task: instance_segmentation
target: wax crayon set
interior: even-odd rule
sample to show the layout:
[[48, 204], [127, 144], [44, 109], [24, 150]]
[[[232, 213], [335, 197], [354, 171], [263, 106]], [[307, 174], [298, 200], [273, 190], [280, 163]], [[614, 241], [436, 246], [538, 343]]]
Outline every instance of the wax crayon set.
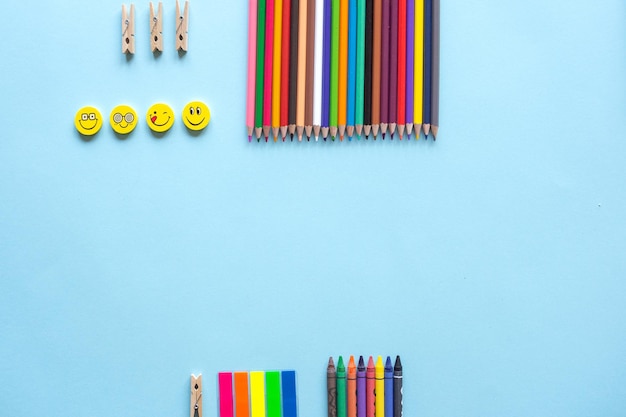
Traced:
[[328, 417], [402, 417], [402, 366], [400, 357], [396, 356], [395, 363], [392, 363], [391, 357], [387, 356], [385, 364], [381, 356], [378, 356], [376, 363], [371, 355], [366, 365], [363, 356], [359, 357], [358, 363], [355, 363], [354, 356], [350, 356], [347, 368], [341, 355], [339, 356], [336, 368], [332, 356], [327, 363]]
[[220, 417], [297, 417], [296, 376], [295, 371], [289, 370], [285, 371], [219, 372], [218, 377], [219, 405]]
[[440, 0], [249, 0], [248, 73], [246, 122], [249, 140], [273, 137], [276, 143], [279, 138], [318, 139], [354, 137], [376, 138], [380, 131], [384, 140], [386, 134], [419, 138], [422, 131], [427, 139], [429, 134], [436, 138], [439, 127], [439, 110]]

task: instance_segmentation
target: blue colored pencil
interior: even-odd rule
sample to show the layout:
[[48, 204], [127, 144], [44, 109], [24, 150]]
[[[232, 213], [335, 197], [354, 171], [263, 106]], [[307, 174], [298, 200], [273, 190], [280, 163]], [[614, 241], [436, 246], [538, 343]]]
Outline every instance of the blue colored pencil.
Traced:
[[322, 77], [322, 95], [321, 128], [323, 139], [326, 140], [328, 136], [329, 130], [330, 97], [330, 67], [331, 45], [331, 0], [323, 0], [324, 2], [323, 40]]
[[431, 116], [432, 74], [432, 0], [425, 0], [424, 17], [424, 74], [423, 97], [423, 125], [425, 136], [427, 139], [430, 130]]
[[348, 54], [347, 107], [347, 133], [350, 141], [351, 140], [354, 132], [356, 109], [356, 71], [357, 49], [357, 0], [349, 0], [349, 13]]
[[282, 371], [281, 375], [282, 383], [282, 417], [297, 417], [296, 381], [295, 371]]

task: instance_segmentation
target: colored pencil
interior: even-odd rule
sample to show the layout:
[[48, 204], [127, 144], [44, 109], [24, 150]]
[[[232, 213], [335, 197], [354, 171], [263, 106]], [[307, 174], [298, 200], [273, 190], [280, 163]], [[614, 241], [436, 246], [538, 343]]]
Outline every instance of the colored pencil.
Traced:
[[265, 390], [265, 383], [264, 372], [260, 371], [254, 371], [250, 373], [250, 397], [251, 417], [266, 417]]
[[432, 81], [432, 0], [425, 0], [424, 19], [424, 67], [423, 118], [423, 127], [426, 140], [427, 139], [430, 131], [431, 117], [431, 103]]
[[382, 0], [374, 0], [373, 17], [373, 43], [372, 66], [372, 111], [371, 120], [374, 139], [376, 139], [380, 127], [381, 117], [381, 65], [382, 31]]
[[324, 42], [323, 38], [324, 32], [324, 7], [327, 0], [316, 0], [315, 21], [314, 71], [314, 89], [313, 128], [316, 141], [318, 140], [320, 133], [320, 128], [322, 124], [322, 97], [323, 61], [323, 50]]
[[397, 119], [398, 73], [398, 22], [399, 18], [398, 13], [398, 0], [391, 0], [390, 17], [390, 49], [389, 58], [390, 62], [389, 73], [389, 106], [388, 110], [389, 114], [389, 126], [391, 138], [393, 140], [395, 132]]
[[346, 371], [342, 356], [339, 356], [338, 360], [336, 377], [337, 379], [337, 417], [347, 417], [346, 386]]
[[322, 66], [322, 105], [321, 116], [322, 120], [321, 125], [321, 132], [324, 140], [327, 139], [329, 131], [330, 94], [330, 82], [331, 76], [330, 72], [331, 60], [331, 28], [332, 24], [331, 9], [331, 0], [324, 0], [324, 18], [323, 41]]
[[407, 18], [407, 0], [399, 0], [398, 5], [398, 37], [398, 47], [397, 84], [397, 127], [400, 140], [402, 140], [406, 122], [406, 90], [407, 50]]
[[297, 417], [296, 383], [296, 378], [295, 371], [282, 371], [281, 375], [282, 389], [282, 417]]
[[362, 134], [364, 115], [364, 100], [365, 64], [365, 41], [366, 11], [366, 0], [358, 0], [357, 5], [357, 20], [356, 59], [355, 95], [355, 123], [356, 133], [359, 138]]
[[360, 356], [357, 367], [357, 417], [366, 417], [366, 399], [367, 395], [366, 384], [366, 369], [363, 356]]
[[406, 63], [406, 114], [405, 118], [406, 122], [406, 129], [409, 140], [413, 130], [414, 101], [414, 76], [415, 38], [415, 0], [407, 0], [407, 32]]
[[257, 41], [256, 64], [256, 81], [255, 104], [255, 134], [258, 142], [260, 139], [262, 134], [263, 114], [264, 90], [264, 82], [265, 42], [265, 26], [266, 4], [266, 0], [259, 0], [258, 4], [257, 25]]
[[394, 369], [391, 360], [390, 356], [387, 356], [384, 369], [384, 384], [385, 390], [384, 403], [385, 415], [388, 417], [394, 417], [393, 380]]
[[370, 356], [368, 362], [366, 370], [366, 417], [376, 417], [376, 372], [374, 362], [372, 356]]
[[394, 417], [402, 417], [403, 408], [402, 399], [403, 373], [401, 361], [399, 356], [397, 356], [395, 361], [394, 368], [394, 382], [393, 386], [394, 396]]
[[298, 140], [302, 142], [302, 137], [304, 133], [305, 119], [306, 87], [306, 76], [307, 34], [307, 22], [308, 4], [307, 0], [300, 0], [299, 6], [298, 41], [298, 55], [297, 88], [296, 124], [297, 130]]
[[439, 123], [439, 97], [440, 75], [440, 0], [433, 0], [432, 33], [432, 77], [431, 100], [431, 131], [435, 140], [438, 133]]
[[235, 409], [235, 417], [249, 417], [249, 400], [248, 377], [248, 372], [235, 372], [234, 375], [235, 400], [236, 404]]
[[348, 15], [348, 61], [347, 84], [346, 125], [346, 133], [351, 141], [354, 132], [356, 111], [356, 87], [357, 83], [356, 79], [357, 73], [357, 0], [349, 0]]
[[331, 31], [331, 60], [330, 83], [330, 112], [329, 116], [330, 134], [333, 140], [335, 139], [337, 133], [338, 111], [338, 97], [339, 91], [338, 87], [339, 77], [339, 47], [340, 17], [340, 0], [332, 0], [332, 9], [331, 16], [332, 20]]
[[349, 363], [347, 369], [347, 417], [357, 417], [357, 378], [356, 371], [357, 373], [354, 357], [350, 355]]
[[383, 140], [386, 134], [389, 121], [389, 96], [390, 74], [390, 46], [391, 41], [390, 37], [391, 31], [391, 22], [390, 18], [391, 6], [391, 0], [382, 0], [382, 19], [381, 42], [381, 91], [380, 102], [381, 114], [380, 118], [381, 120], [380, 127]]
[[247, 77], [246, 120], [248, 139], [250, 143], [251, 141], [255, 125], [255, 83], [256, 61], [256, 56], [257, 20], [257, 0], [249, 0], [248, 33], [248, 70]]
[[229, 372], [219, 372], [218, 375], [219, 397], [219, 401], [220, 417], [233, 417], [233, 390], [232, 381], [233, 375]]
[[275, 0], [274, 9], [274, 33], [273, 37], [274, 41], [273, 48], [274, 53], [273, 60], [272, 102], [272, 125], [274, 140], [276, 143], [280, 129], [281, 79], [281, 69], [282, 63], [281, 59], [282, 55], [282, 17], [283, 0]]
[[420, 133], [423, 120], [423, 86], [424, 78], [423, 79], [424, 70], [424, 0], [415, 0], [415, 25], [414, 58], [414, 115], [413, 120], [416, 140], [420, 138]]
[[266, 381], [266, 391], [267, 413], [267, 417], [281, 417], [281, 399], [280, 376], [280, 372], [276, 371], [269, 371], [265, 373]]
[[298, 67], [298, 56], [299, 16], [300, 0], [292, 0], [291, 4], [290, 29], [290, 52], [289, 87], [288, 131], [292, 141], [296, 130], [297, 95]]
[[376, 380], [375, 384], [376, 398], [381, 400], [376, 401], [375, 407], [376, 413], [376, 417], [385, 417], [385, 404], [384, 397], [385, 399], [384, 367], [382, 357], [378, 355], [377, 361], [375, 367]]
[[349, 22], [348, 18], [349, 12], [349, 0], [340, 0], [340, 17], [339, 40], [339, 69], [338, 92], [338, 125], [340, 140], [343, 140], [346, 125], [347, 113], [347, 89], [348, 67], [348, 36]]
[[306, 65], [305, 105], [305, 133], [308, 141], [310, 139], [313, 133], [314, 88], [314, 69], [315, 47], [315, 22], [316, 0], [308, 0], [307, 23]]
[[328, 417], [337, 417], [337, 404], [336, 399], [337, 395], [336, 378], [336, 369], [332, 357], [330, 357], [328, 362], [327, 369], [327, 395]]
[[271, 127], [272, 101], [273, 62], [273, 48], [274, 44], [273, 40], [274, 30], [274, 8], [275, 0], [267, 0], [266, 7], [266, 32], [265, 39], [266, 43], [265, 50], [265, 64], [264, 87], [263, 121], [263, 132], [267, 143]]
[[282, 48], [281, 55], [281, 86], [280, 119], [282, 140], [285, 141], [286, 136], [289, 123], [289, 87], [290, 65], [290, 27], [291, 0], [283, 0], [282, 33], [282, 40], [281, 44]]
[[372, 58], [373, 50], [373, 7], [374, 0], [365, 0], [366, 4], [365, 9], [366, 16], [365, 17], [365, 63], [364, 75], [363, 96], [363, 112], [364, 134], [368, 140], [371, 129], [372, 121], [372, 68], [373, 62]]

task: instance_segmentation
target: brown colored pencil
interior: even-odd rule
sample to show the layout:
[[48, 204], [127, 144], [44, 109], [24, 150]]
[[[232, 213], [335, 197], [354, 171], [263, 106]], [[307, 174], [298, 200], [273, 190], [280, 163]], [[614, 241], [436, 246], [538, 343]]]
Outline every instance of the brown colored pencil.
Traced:
[[298, 68], [297, 91], [296, 124], [298, 139], [301, 142], [304, 131], [305, 123], [306, 84], [306, 76], [307, 34], [307, 24], [308, 2], [307, 0], [300, 0], [298, 45]]
[[307, 137], [309, 141], [312, 134], [313, 116], [314, 81], [314, 57], [315, 35], [315, 14], [316, 0], [308, 0], [307, 25], [306, 69], [305, 104], [305, 133]]

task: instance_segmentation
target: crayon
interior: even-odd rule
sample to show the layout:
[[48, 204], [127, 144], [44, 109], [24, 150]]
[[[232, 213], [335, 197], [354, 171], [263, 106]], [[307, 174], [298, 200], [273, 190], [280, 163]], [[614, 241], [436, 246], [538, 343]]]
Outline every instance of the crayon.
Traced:
[[375, 409], [376, 417], [385, 417], [385, 384], [384, 377], [385, 375], [383, 362], [381, 356], [378, 356], [375, 368], [375, 397], [376, 395]]
[[328, 362], [327, 371], [327, 388], [328, 400], [327, 398], [328, 406], [328, 417], [337, 417], [337, 407], [336, 398], [337, 394], [336, 383], [336, 372], [332, 356], [330, 357]]
[[346, 417], [347, 410], [346, 409], [346, 371], [344, 363], [342, 356], [339, 356], [337, 367], [337, 371], [336, 375], [337, 381], [337, 417]]
[[235, 372], [234, 375], [236, 410], [235, 415], [237, 417], [249, 417], [249, 400], [248, 377], [248, 372]]
[[385, 396], [384, 401], [385, 415], [388, 417], [394, 417], [393, 386], [393, 376], [394, 370], [391, 359], [388, 355], [385, 364], [384, 372], [384, 376]]
[[356, 371], [356, 367], [353, 356], [350, 356], [347, 372], [347, 417], [357, 417], [357, 394], [356, 377], [357, 379]]
[[283, 371], [281, 375], [282, 381], [282, 391], [283, 395], [282, 398], [283, 412], [282, 417], [297, 417], [296, 387], [296, 378], [295, 371]]
[[368, 362], [366, 370], [366, 417], [376, 417], [376, 376], [376, 372], [374, 362], [372, 356], [370, 356]]
[[394, 381], [393, 385], [394, 395], [394, 417], [402, 417], [402, 411], [403, 407], [402, 402], [402, 396], [403, 374], [402, 366], [400, 356], [397, 356], [395, 361], [394, 370]]
[[366, 398], [367, 394], [366, 385], [366, 368], [364, 362], [363, 356], [360, 356], [357, 368], [357, 417], [366, 417]]
[[233, 417], [233, 396], [232, 377], [232, 373], [228, 372], [218, 372], [219, 398], [219, 403], [220, 417]]

